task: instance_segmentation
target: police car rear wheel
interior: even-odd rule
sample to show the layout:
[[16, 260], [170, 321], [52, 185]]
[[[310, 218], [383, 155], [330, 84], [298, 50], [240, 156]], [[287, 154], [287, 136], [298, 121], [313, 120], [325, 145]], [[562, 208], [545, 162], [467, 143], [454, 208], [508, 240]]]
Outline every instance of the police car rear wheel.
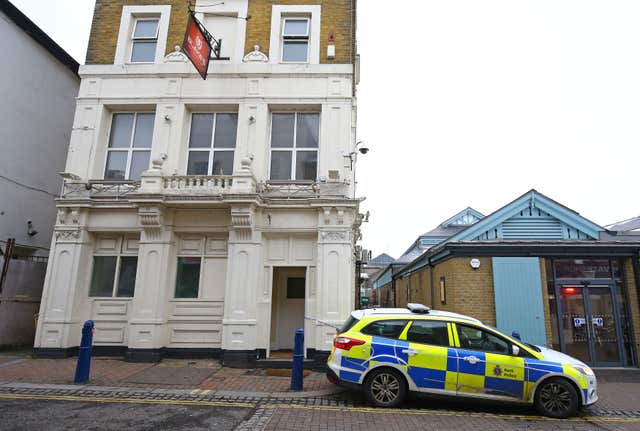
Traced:
[[394, 407], [400, 405], [406, 396], [407, 390], [407, 386], [406, 382], [400, 373], [392, 369], [386, 368], [372, 371], [366, 378], [364, 386], [366, 396], [370, 403], [378, 407]]
[[578, 395], [572, 384], [565, 379], [559, 378], [552, 378], [542, 383], [536, 392], [535, 399], [535, 407], [543, 415], [555, 418], [566, 418], [575, 414], [579, 406]]

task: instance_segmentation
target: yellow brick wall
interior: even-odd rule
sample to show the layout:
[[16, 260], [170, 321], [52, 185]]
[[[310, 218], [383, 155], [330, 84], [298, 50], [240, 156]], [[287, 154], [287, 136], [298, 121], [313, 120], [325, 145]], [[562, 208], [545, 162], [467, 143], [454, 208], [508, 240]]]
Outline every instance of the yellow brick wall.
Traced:
[[[406, 288], [411, 282], [411, 302], [419, 302], [437, 309], [469, 315], [480, 319], [487, 323], [495, 325], [495, 307], [491, 258], [480, 258], [481, 264], [480, 268], [476, 270], [472, 269], [469, 263], [470, 257], [463, 257], [450, 259], [437, 264], [433, 269], [424, 268], [407, 277], [396, 280], [396, 290], [399, 296], [397, 306], [402, 307], [406, 305]], [[446, 304], [440, 304], [440, 279], [445, 276]], [[433, 291], [435, 304], [431, 305], [431, 271], [433, 271]]]
[[[406, 290], [410, 285], [412, 302], [419, 302], [437, 309], [469, 315], [480, 319], [495, 326], [496, 322], [491, 258], [480, 258], [481, 266], [478, 270], [473, 270], [469, 264], [470, 257], [462, 257], [449, 259], [438, 264], [433, 268], [424, 268], [406, 277], [396, 280], [396, 289], [398, 293], [397, 307], [402, 307], [406, 306]], [[627, 292], [633, 325], [633, 333], [636, 346], [636, 351], [640, 351], [640, 307], [638, 301], [639, 292], [636, 283], [631, 259], [624, 259], [624, 265], [625, 277], [627, 285]], [[541, 284], [545, 321], [545, 328], [548, 344], [552, 344], [552, 333], [546, 275], [546, 259], [540, 258]], [[440, 279], [443, 275], [445, 277], [446, 293], [446, 304], [440, 304]], [[431, 290], [433, 286], [435, 304], [431, 305]]]
[[551, 347], [553, 338], [552, 334], [550, 310], [548, 290], [547, 284], [546, 265], [546, 261], [544, 258], [540, 258], [541, 284], [543, 303], [545, 323], [545, 329], [547, 341], [547, 345]]
[[[245, 43], [245, 52], [250, 52], [257, 43], [268, 56], [270, 34], [272, 5], [299, 5], [320, 4], [322, 8], [320, 39], [320, 63], [352, 63], [355, 55], [355, 30], [354, 21], [356, 0], [249, 0], [248, 15], [252, 16], [247, 22], [247, 29]], [[171, 5], [171, 10], [166, 53], [173, 52], [174, 46], [182, 44], [187, 18], [186, 0], [96, 0], [86, 60], [86, 64], [113, 64], [123, 5]], [[327, 59], [326, 54], [329, 35], [333, 33], [337, 56], [332, 60]]]
[[86, 59], [86, 64], [113, 64], [114, 60], [123, 6], [171, 5], [171, 12], [166, 49], [166, 53], [173, 52], [174, 46], [182, 44], [186, 28], [187, 16], [186, 0], [96, 0]]
[[[631, 319], [633, 323], [633, 336], [636, 346], [636, 352], [640, 352], [640, 308], [638, 303], [639, 293], [634, 274], [632, 262], [631, 258], [629, 258], [624, 260], [624, 266], [627, 289], [627, 295], [629, 302], [629, 306], [631, 313]], [[635, 359], [640, 360], [640, 357]]]
[[[320, 54], [320, 63], [353, 63], [355, 52], [355, 43], [354, 39], [355, 29], [353, 23], [356, 0], [249, 0], [249, 7], [248, 14], [252, 17], [247, 22], [247, 29], [245, 43], [245, 52], [253, 51], [253, 45], [259, 45], [262, 51], [269, 56], [269, 50], [271, 25], [271, 15], [272, 5], [321, 5]], [[326, 56], [329, 35], [333, 33], [336, 52], [336, 59], [329, 60]]]

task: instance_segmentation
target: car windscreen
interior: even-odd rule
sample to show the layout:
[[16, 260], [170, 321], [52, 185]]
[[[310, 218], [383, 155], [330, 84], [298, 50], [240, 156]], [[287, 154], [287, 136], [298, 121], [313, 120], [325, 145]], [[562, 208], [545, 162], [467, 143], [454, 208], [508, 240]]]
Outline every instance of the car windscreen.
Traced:
[[350, 315], [341, 328], [338, 329], [338, 334], [340, 334], [346, 332], [352, 328], [359, 320], [351, 315]]

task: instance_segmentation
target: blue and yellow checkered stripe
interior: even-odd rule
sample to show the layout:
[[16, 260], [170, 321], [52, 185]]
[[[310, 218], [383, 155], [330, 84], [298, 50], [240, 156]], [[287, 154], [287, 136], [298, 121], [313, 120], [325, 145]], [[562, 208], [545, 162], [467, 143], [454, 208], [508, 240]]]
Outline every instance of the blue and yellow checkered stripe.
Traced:
[[408, 358], [408, 374], [418, 387], [429, 389], [435, 389], [455, 391], [457, 382], [456, 369], [456, 363], [457, 357], [454, 349], [445, 347], [420, 345], [413, 343], [409, 343], [409, 347], [419, 352], [419, 354]]
[[[579, 384], [583, 397], [587, 400], [588, 382], [586, 377], [569, 365], [548, 361], [481, 352], [461, 348], [454, 325], [448, 325], [450, 342], [454, 347], [432, 346], [359, 334], [359, 338], [364, 338], [366, 342], [363, 346], [354, 346], [350, 351], [332, 352], [332, 361], [334, 355], [341, 368], [338, 376], [343, 380], [357, 383], [371, 366], [382, 363], [390, 363], [404, 370], [419, 388], [442, 390], [463, 393], [480, 393], [513, 397], [519, 399], [530, 399], [536, 384], [539, 380], [551, 373], [571, 376]], [[474, 364], [463, 359], [471, 355], [478, 359]], [[417, 351], [418, 355], [410, 356], [406, 353], [410, 349]]]
[[[524, 397], [525, 377], [524, 358], [493, 354], [462, 349], [458, 349], [458, 391], [469, 393], [484, 393], [514, 397], [519, 399]], [[473, 364], [463, 359], [469, 356], [473, 356], [479, 360]]]

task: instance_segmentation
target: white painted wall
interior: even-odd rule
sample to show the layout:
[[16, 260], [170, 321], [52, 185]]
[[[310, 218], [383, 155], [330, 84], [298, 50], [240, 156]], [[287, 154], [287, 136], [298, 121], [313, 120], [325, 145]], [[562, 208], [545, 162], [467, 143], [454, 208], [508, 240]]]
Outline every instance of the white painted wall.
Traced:
[[209, 78], [204, 82], [189, 63], [165, 63], [154, 65], [129, 65], [124, 68], [120, 66], [90, 65], [81, 67], [82, 80], [66, 170], [83, 178], [103, 178], [106, 159], [106, 148], [113, 112], [140, 109], [155, 109], [156, 117], [152, 153], [152, 159], [163, 153], [169, 155], [162, 168], [164, 175], [186, 174], [188, 138], [190, 128], [191, 112], [216, 111], [239, 112], [238, 129], [233, 171], [240, 169], [240, 160], [248, 154], [253, 155], [252, 169], [258, 181], [268, 179], [271, 111], [313, 110], [321, 113], [318, 175], [328, 177], [328, 170], [339, 170], [340, 178], [353, 184], [353, 175], [347, 155], [352, 151], [354, 143], [351, 131], [356, 126], [353, 114], [355, 102], [351, 94], [352, 67], [347, 65], [303, 65], [237, 64], [211, 64]]
[[[186, 193], [183, 201], [167, 205], [141, 196], [101, 205], [91, 201], [88, 208], [79, 208], [74, 201], [59, 204], [70, 209], [58, 221], [51, 258], [55, 269], [48, 274], [45, 289], [46, 310], [40, 322], [35, 347], [68, 347], [76, 345], [82, 320], [95, 318], [99, 343], [121, 345], [136, 349], [177, 348], [220, 348], [228, 350], [269, 349], [273, 268], [281, 266], [305, 267], [307, 282], [305, 313], [309, 318], [341, 324], [353, 307], [353, 226], [356, 221], [357, 201], [344, 199], [323, 204], [308, 201], [274, 204], [255, 200], [254, 190], [247, 190], [229, 201], [198, 200]], [[82, 80], [65, 171], [89, 180], [103, 178], [111, 115], [120, 110], [156, 109], [151, 160], [167, 154], [160, 171], [147, 171], [154, 175], [185, 175], [191, 112], [215, 111], [238, 111], [238, 127], [234, 163], [234, 176], [248, 175], [239, 162], [248, 155], [254, 156], [250, 168], [257, 181], [269, 179], [270, 110], [317, 110], [321, 115], [318, 175], [328, 177], [328, 170], [336, 170], [347, 185], [348, 196], [353, 196], [353, 178], [348, 155], [354, 147], [355, 100], [352, 96], [352, 67], [348, 65], [290, 65], [263, 63], [211, 64], [207, 81], [202, 80], [189, 62], [169, 61], [151, 65], [90, 65], [81, 67]], [[130, 299], [91, 299], [88, 294], [96, 238], [107, 232], [140, 234], [135, 296]], [[205, 244], [212, 237], [224, 243], [224, 251], [207, 256], [198, 298], [186, 300], [174, 299], [177, 255], [186, 253], [197, 243]], [[306, 347], [329, 351], [335, 330], [306, 319]], [[112, 320], [106, 322], [104, 309], [114, 311]]]
[[[0, 117], [0, 247], [4, 248], [4, 241], [9, 237], [15, 237], [17, 245], [36, 248], [38, 254], [46, 254], [50, 244], [55, 213], [54, 199], [60, 192], [61, 179], [56, 173], [64, 169], [77, 95], [80, 79], [5, 15], [0, 12], [0, 50], [3, 56], [2, 67]], [[38, 234], [34, 236], [27, 235], [27, 219], [32, 220]]]

